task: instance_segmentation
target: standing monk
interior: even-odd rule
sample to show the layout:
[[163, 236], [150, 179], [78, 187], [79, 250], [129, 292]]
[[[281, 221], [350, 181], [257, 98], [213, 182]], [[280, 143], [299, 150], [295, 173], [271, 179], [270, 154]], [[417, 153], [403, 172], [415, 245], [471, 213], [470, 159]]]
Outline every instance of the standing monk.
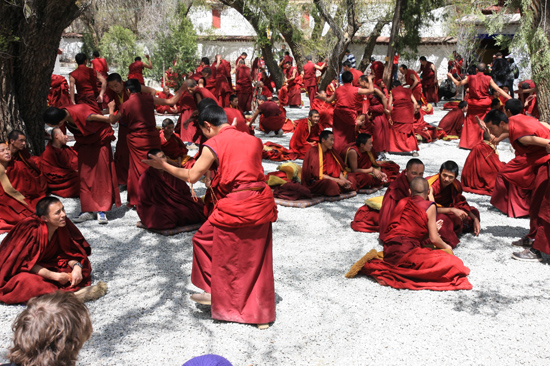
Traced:
[[232, 93], [231, 78], [231, 66], [229, 62], [225, 60], [223, 60], [220, 54], [216, 55], [216, 60], [212, 67], [216, 69], [216, 86], [217, 92], [215, 93], [219, 98], [218, 103], [223, 107], [229, 107], [229, 97]]
[[342, 65], [342, 67], [344, 71], [348, 71], [352, 73], [353, 77], [352, 85], [356, 87], [359, 87], [359, 80], [362, 75], [363, 77], [363, 73], [353, 67], [350, 61], [344, 61]]
[[517, 99], [511, 99], [506, 102], [505, 106], [506, 116], [500, 110], [493, 110], [488, 113], [485, 119], [487, 126], [492, 134], [497, 137], [505, 133], [509, 133], [509, 139], [517, 155], [525, 155], [528, 168], [520, 183], [522, 188], [532, 189], [531, 203], [529, 208], [530, 224], [530, 230], [527, 236], [513, 243], [513, 245], [528, 247], [524, 251], [513, 253], [512, 257], [517, 260], [528, 261], [542, 261], [542, 252], [550, 255], [550, 131], [533, 117], [526, 116], [521, 114], [523, 109], [521, 101]]
[[156, 98], [149, 94], [141, 94], [141, 84], [135, 79], [129, 79], [126, 83], [126, 87], [130, 94], [130, 98], [119, 107], [118, 114], [114, 115], [115, 109], [115, 101], [109, 102], [109, 121], [113, 124], [123, 118], [127, 122], [129, 133], [128, 131], [127, 139], [130, 155], [127, 191], [128, 207], [134, 207], [138, 202], [138, 190], [139, 178], [148, 166], [140, 162], [147, 157], [147, 152], [152, 149], [161, 149], [161, 143], [159, 134], [156, 128], [155, 114], [154, 116], [155, 105], [174, 105], [182, 94], [182, 87], [171, 99], [164, 99]]
[[301, 98], [301, 77], [298, 71], [297, 67], [293, 67], [291, 62], [287, 61], [284, 65], [285, 82], [288, 89], [288, 104], [291, 108], [294, 107], [300, 107], [302, 103]]
[[304, 64], [303, 69], [304, 73], [303, 78], [304, 82], [304, 86], [308, 94], [310, 102], [310, 109], [313, 104], [313, 101], [317, 93], [317, 85], [316, 70], [321, 70], [324, 68], [317, 65], [312, 62], [312, 56], [309, 54], [306, 58], [307, 62]]
[[335, 142], [334, 149], [338, 154], [348, 145], [355, 141], [357, 113], [355, 102], [358, 94], [365, 95], [373, 93], [372, 77], [369, 77], [369, 85], [368, 89], [359, 88], [352, 86], [353, 77], [352, 73], [345, 70], [342, 74], [343, 85], [337, 88], [332, 96], [327, 98], [325, 92], [318, 93], [318, 97], [328, 103], [336, 102], [333, 119], [333, 130]]
[[399, 68], [399, 70], [404, 77], [405, 84], [409, 85], [410, 89], [412, 92], [415, 99], [420, 106], [422, 103], [423, 91], [423, 87], [418, 74], [414, 70], [408, 69], [406, 65], [402, 64]]
[[421, 65], [419, 72], [421, 76], [422, 89], [428, 103], [433, 103], [436, 107], [439, 100], [438, 93], [438, 88], [437, 73], [434, 65], [432, 62], [428, 62], [425, 56], [421, 56], [419, 60]]
[[48, 182], [48, 186], [51, 193], [63, 197], [70, 198], [79, 197], [80, 187], [80, 180], [78, 170], [78, 154], [73, 148], [67, 145], [68, 138], [61, 129], [56, 127], [51, 130], [51, 139], [41, 156], [41, 168]]
[[[76, 70], [72, 71], [69, 75], [70, 97], [72, 104], [81, 103], [86, 103], [92, 105], [96, 105], [103, 102], [103, 97], [106, 90], [107, 83], [104, 77], [93, 69], [86, 66], [87, 56], [83, 53], [79, 53], [75, 56], [75, 60], [78, 66]], [[98, 90], [98, 78], [101, 83], [101, 90]], [[75, 96], [75, 87], [77, 95]]]
[[469, 91], [468, 104], [468, 108], [459, 144], [459, 148], [471, 149], [480, 142], [483, 142], [483, 131], [479, 129], [476, 117], [483, 119], [485, 115], [490, 109], [492, 99], [489, 93], [489, 87], [496, 91], [501, 95], [507, 99], [512, 98], [499, 88], [489, 75], [484, 74], [486, 67], [485, 63], [479, 63], [476, 67], [478, 72], [474, 75], [468, 75], [462, 81], [457, 81], [450, 72], [446, 75], [459, 87], [463, 85], [468, 85]]
[[384, 65], [381, 61], [377, 61], [374, 57], [371, 57], [371, 75], [373, 76], [373, 80], [375, 85], [379, 85], [380, 81], [384, 80], [383, 79]]
[[106, 58], [101, 58], [99, 53], [97, 50], [93, 52], [93, 56], [94, 58], [90, 61], [92, 65], [92, 69], [94, 69], [97, 73], [97, 74], [101, 75], [105, 78], [107, 78], [108, 74], [109, 68], [105, 59]]
[[251, 105], [253, 93], [252, 81], [251, 76], [251, 71], [249, 67], [245, 65], [244, 59], [238, 60], [238, 65], [235, 72], [236, 76], [236, 89], [238, 97], [239, 103], [239, 108], [245, 113], [251, 110]]
[[128, 79], [137, 79], [141, 85], [145, 84], [143, 76], [143, 70], [144, 68], [151, 69], [154, 67], [153, 66], [149, 55], [145, 55], [146, 59], [148, 60], [148, 64], [143, 63], [141, 57], [136, 57], [134, 62], [133, 63], [129, 65], [129, 70]]
[[389, 152], [411, 152], [413, 157], [418, 156], [418, 143], [414, 131], [415, 111], [418, 110], [418, 105], [412, 91], [401, 86], [400, 81], [393, 81], [394, 88], [391, 90], [390, 95], [389, 107], [391, 108], [391, 112], [389, 136]]
[[107, 224], [108, 222], [105, 212], [111, 210], [113, 203], [117, 207], [121, 206], [117, 179], [111, 147], [111, 143], [115, 138], [108, 116], [103, 116], [99, 108], [85, 104], [78, 104], [61, 109], [53, 107], [46, 109], [43, 116], [44, 122], [52, 127], [59, 127], [65, 125], [74, 136], [76, 141], [75, 148], [78, 152], [78, 170], [80, 174], [80, 194], [81, 212], [73, 222], [82, 222], [93, 218], [92, 212], [97, 212], [97, 219], [99, 224]]
[[195, 183], [208, 171], [214, 167], [217, 171], [210, 188], [217, 203], [208, 220], [193, 237], [193, 267], [191, 281], [206, 293], [192, 295], [192, 299], [202, 304], [211, 305], [213, 319], [243, 323], [258, 324], [260, 328], [265, 328], [275, 320], [275, 299], [272, 263], [272, 224], [277, 218], [277, 211], [271, 190], [265, 183], [261, 154], [263, 147], [260, 140], [247, 134], [241, 133], [227, 123], [226, 116], [222, 108], [215, 106], [209, 106], [199, 115], [199, 125], [204, 135], [209, 138], [200, 157], [191, 169], [176, 168], [154, 156], [147, 163], [155, 168], [163, 170], [185, 181]]

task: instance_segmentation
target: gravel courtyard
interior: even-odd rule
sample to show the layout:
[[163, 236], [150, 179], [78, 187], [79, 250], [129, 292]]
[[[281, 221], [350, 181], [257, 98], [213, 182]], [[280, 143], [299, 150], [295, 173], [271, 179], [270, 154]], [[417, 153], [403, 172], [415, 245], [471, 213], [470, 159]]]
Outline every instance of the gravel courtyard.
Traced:
[[[455, 253], [472, 270], [469, 279], [473, 286], [471, 291], [442, 292], [397, 290], [381, 286], [370, 278], [360, 275], [352, 280], [343, 277], [352, 264], [372, 248], [382, 249], [376, 234], [355, 232], [349, 227], [356, 211], [369, 196], [361, 195], [335, 203], [325, 202], [307, 209], [279, 207], [279, 219], [273, 226], [273, 252], [277, 318], [270, 328], [262, 331], [254, 326], [211, 320], [209, 307], [196, 304], [188, 297], [199, 290], [190, 283], [192, 260], [192, 232], [166, 237], [136, 228], [137, 213], [123, 206], [108, 213], [109, 224], [101, 226], [93, 220], [78, 225], [92, 247], [93, 282], [104, 281], [110, 286], [106, 296], [88, 304], [94, 328], [93, 335], [80, 352], [79, 365], [180, 365], [194, 356], [210, 353], [222, 355], [236, 365], [550, 365], [550, 267], [546, 264], [520, 262], [511, 259], [512, 241], [527, 233], [529, 220], [508, 218], [490, 205], [489, 197], [466, 193], [468, 201], [480, 210], [482, 230], [480, 236], [464, 235]], [[453, 159], [462, 168], [469, 151], [458, 149], [458, 141], [441, 141], [420, 145], [420, 158], [426, 165], [426, 176], [435, 174], [443, 161]], [[7, 349], [11, 343], [11, 323], [24, 307], [0, 305], [0, 362], [6, 361]], [[78, 199], [62, 199], [69, 217], [75, 217], [80, 209]], [[501, 160], [507, 162], [514, 156], [510, 144], [504, 141], [498, 148]], [[290, 136], [268, 138], [258, 133], [264, 142], [269, 140], [288, 147]], [[434, 115], [426, 117], [427, 122], [436, 125], [446, 112], [437, 107]], [[307, 108], [289, 110], [288, 117], [294, 119], [306, 117]], [[391, 154], [390, 158], [403, 168], [410, 157]], [[263, 160], [265, 172], [274, 171], [279, 163]], [[196, 184], [197, 195], [205, 192], [204, 186]], [[122, 192], [122, 202], [126, 203], [126, 192]]]

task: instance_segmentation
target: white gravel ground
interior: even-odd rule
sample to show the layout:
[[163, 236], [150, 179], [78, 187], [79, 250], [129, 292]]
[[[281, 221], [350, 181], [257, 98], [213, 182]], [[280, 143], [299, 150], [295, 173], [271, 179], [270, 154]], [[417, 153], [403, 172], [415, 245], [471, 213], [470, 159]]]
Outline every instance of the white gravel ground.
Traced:
[[[550, 325], [550, 273], [548, 265], [511, 260], [511, 242], [528, 231], [528, 219], [510, 219], [492, 207], [487, 196], [466, 194], [467, 199], [480, 210], [482, 229], [480, 236], [465, 235], [455, 252], [471, 270], [469, 278], [474, 288], [470, 291], [441, 292], [397, 290], [379, 285], [373, 280], [364, 276], [346, 280], [344, 275], [352, 264], [373, 247], [382, 250], [375, 234], [354, 232], [349, 227], [354, 215], [367, 196], [361, 195], [336, 203], [323, 203], [307, 209], [279, 207], [279, 219], [273, 226], [273, 242], [277, 319], [268, 330], [260, 331], [254, 326], [211, 320], [209, 308], [193, 303], [188, 296], [199, 290], [190, 283], [192, 260], [192, 233], [164, 237], [136, 228], [137, 213], [122, 207], [108, 212], [109, 224], [101, 227], [95, 220], [78, 225], [92, 247], [93, 282], [106, 281], [110, 289], [104, 298], [88, 304], [95, 331], [80, 353], [79, 365], [180, 365], [194, 356], [210, 353], [222, 355], [237, 365], [550, 365], [548, 341]], [[453, 159], [462, 167], [469, 151], [458, 150], [458, 141], [438, 141], [420, 146], [420, 157], [426, 165], [426, 176], [436, 173], [442, 161]], [[0, 361], [4, 361], [11, 342], [11, 323], [24, 306], [0, 306]], [[79, 211], [78, 199], [63, 199], [68, 215], [73, 218]], [[501, 160], [508, 161], [514, 156], [509, 144], [503, 142], [499, 148]], [[289, 118], [296, 119], [307, 115], [308, 108], [288, 111]], [[436, 124], [446, 112], [437, 109], [436, 113], [426, 121]], [[409, 156], [390, 155], [403, 168]], [[264, 161], [265, 172], [274, 170], [279, 163]], [[288, 135], [270, 140], [288, 146]], [[204, 193], [204, 187], [197, 183], [198, 193]]]

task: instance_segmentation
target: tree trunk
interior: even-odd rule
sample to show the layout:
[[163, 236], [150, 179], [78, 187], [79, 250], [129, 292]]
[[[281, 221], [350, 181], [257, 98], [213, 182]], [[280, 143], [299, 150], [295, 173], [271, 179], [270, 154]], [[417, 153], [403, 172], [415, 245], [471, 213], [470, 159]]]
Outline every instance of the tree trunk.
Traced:
[[260, 48], [264, 58], [265, 64], [268, 69], [277, 89], [280, 89], [284, 83], [284, 76], [281, 69], [278, 64], [273, 53], [272, 44], [270, 43]]
[[392, 27], [388, 46], [387, 55], [388, 61], [385, 67], [383, 77], [384, 82], [389, 91], [391, 88], [391, 81], [392, 77], [393, 61], [395, 50], [395, 43], [399, 34], [401, 19], [401, 14], [404, 0], [396, 0], [396, 4], [394, 14], [392, 21]]
[[387, 20], [388, 16], [381, 20], [379, 20], [371, 32], [368, 38], [367, 44], [366, 44], [363, 56], [358, 68], [358, 69], [364, 73], [370, 63], [370, 59], [375, 46], [377, 38], [379, 37], [384, 26], [390, 22]]
[[47, 105], [47, 97], [51, 81], [51, 76], [57, 55], [57, 51], [63, 30], [79, 15], [81, 10], [72, 0], [58, 0], [54, 1], [36, 0], [31, 2], [20, 0], [9, 2], [0, 2], [0, 24], [2, 25], [0, 37], [18, 37], [17, 41], [9, 42], [5, 51], [0, 57], [0, 76], [1, 80], [0, 101], [0, 107], [2, 119], [0, 128], [1, 138], [5, 140], [7, 132], [19, 128], [26, 132], [30, 150], [39, 155], [44, 149], [44, 126], [42, 115]]

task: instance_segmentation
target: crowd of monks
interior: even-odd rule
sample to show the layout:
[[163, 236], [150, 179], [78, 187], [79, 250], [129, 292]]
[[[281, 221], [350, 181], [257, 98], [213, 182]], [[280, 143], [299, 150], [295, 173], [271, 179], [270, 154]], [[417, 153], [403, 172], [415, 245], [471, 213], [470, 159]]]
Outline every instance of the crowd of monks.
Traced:
[[[10, 131], [7, 143], [0, 144], [0, 232], [10, 232], [0, 246], [0, 302], [25, 303], [30, 297], [60, 289], [74, 292], [91, 284], [88, 244], [74, 224], [96, 218], [99, 224], [108, 224], [107, 212], [121, 205], [120, 189], [127, 189], [127, 208], [136, 210], [143, 226], [154, 231], [203, 224], [193, 238], [192, 282], [205, 292], [190, 296], [196, 302], [211, 306], [213, 319], [255, 324], [263, 329], [276, 319], [272, 259], [272, 223], [277, 220], [276, 198], [288, 201], [321, 197], [337, 197], [351, 192], [372, 193], [387, 186], [384, 196], [371, 197], [355, 214], [352, 230], [378, 233], [385, 250], [367, 254], [354, 269], [374, 277], [381, 284], [399, 288], [445, 290], [470, 289], [467, 267], [452, 252], [465, 232], [478, 236], [481, 230], [480, 212], [468, 203], [462, 192], [491, 195], [491, 203], [510, 217], [530, 216], [530, 232], [512, 244], [525, 249], [512, 255], [516, 260], [541, 261], [543, 253], [550, 254], [550, 126], [536, 118], [536, 89], [530, 80], [520, 83], [519, 99], [512, 99], [507, 90], [496, 85], [480, 62], [475, 73], [456, 78], [452, 72], [447, 77], [467, 92], [463, 101], [443, 105], [451, 110], [436, 127], [424, 122], [424, 116], [433, 113], [432, 103], [438, 103], [436, 69], [422, 56], [420, 74], [400, 64], [399, 77], [388, 89], [382, 80], [384, 65], [372, 58], [368, 76], [353, 67], [350, 61], [343, 62], [341, 84], [335, 78], [325, 90], [318, 90], [319, 80], [327, 66], [325, 60], [314, 63], [309, 55], [301, 72], [287, 51], [279, 62], [286, 81], [277, 91], [260, 56], [248, 67], [245, 52], [232, 64], [216, 55], [214, 64], [205, 56], [196, 70], [188, 74], [173, 95], [174, 74], [168, 69], [161, 92], [144, 85], [143, 68], [153, 68], [149, 55], [147, 65], [138, 57], [130, 66], [127, 81], [119, 73], [110, 73], [106, 62], [96, 52], [89, 68], [85, 54], [76, 55], [77, 69], [70, 73], [68, 86], [64, 78], [53, 74], [48, 108], [42, 116], [46, 126], [48, 145], [40, 157], [30, 155], [23, 131]], [[424, 163], [418, 159], [419, 142], [430, 142], [438, 138], [460, 139], [459, 147], [471, 150], [459, 178], [459, 166], [453, 161], [444, 161], [438, 173], [424, 179]], [[288, 120], [285, 107], [302, 107], [302, 92], [306, 92], [311, 104], [307, 119]], [[62, 203], [52, 196], [80, 198], [81, 213], [71, 221], [66, 215]], [[507, 165], [499, 160], [495, 145], [508, 137], [517, 154]], [[264, 143], [254, 136], [259, 131], [274, 137], [293, 132], [288, 148], [272, 142]], [[264, 173], [262, 159], [304, 161], [280, 166], [278, 171]], [[387, 159], [386, 153], [413, 154], [404, 169]], [[208, 187], [203, 199], [197, 197], [191, 185], [200, 180]], [[158, 128], [155, 115], [167, 116]], [[67, 130], [76, 143], [69, 147]], [[190, 149], [198, 148], [196, 155], [189, 156]]]

